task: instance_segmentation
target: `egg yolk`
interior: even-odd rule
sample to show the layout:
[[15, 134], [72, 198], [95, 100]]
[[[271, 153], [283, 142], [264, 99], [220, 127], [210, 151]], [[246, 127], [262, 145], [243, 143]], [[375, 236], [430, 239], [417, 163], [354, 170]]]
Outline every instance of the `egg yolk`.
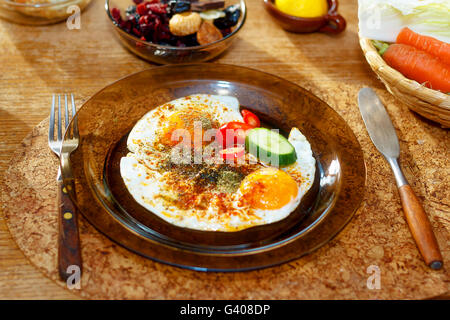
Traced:
[[240, 186], [240, 190], [244, 198], [252, 208], [258, 209], [269, 210], [280, 209], [292, 201], [298, 195], [298, 187], [294, 179], [290, 175], [283, 171], [275, 168], [262, 168], [248, 175], [242, 182]]
[[[198, 110], [191, 110], [189, 111], [181, 111], [173, 114], [164, 121], [162, 138], [160, 142], [164, 145], [169, 146], [174, 146], [182, 141], [188, 144], [194, 145], [194, 139], [201, 141], [203, 145], [208, 142], [202, 140], [205, 130], [210, 129], [212, 124], [212, 122], [208, 114], [206, 114]], [[180, 132], [174, 133], [178, 129], [186, 129], [184, 133]]]

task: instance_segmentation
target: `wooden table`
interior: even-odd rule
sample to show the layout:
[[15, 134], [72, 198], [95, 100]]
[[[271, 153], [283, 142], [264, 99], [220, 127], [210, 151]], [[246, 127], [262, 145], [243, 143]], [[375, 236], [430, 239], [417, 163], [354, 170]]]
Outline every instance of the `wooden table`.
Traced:
[[[416, 192], [425, 200], [424, 207], [428, 209], [448, 211], [450, 206], [448, 161], [450, 140], [447, 131], [408, 111], [405, 105], [394, 99], [386, 92], [365, 61], [358, 43], [357, 30], [357, 1], [341, 0], [340, 13], [347, 18], [348, 26], [345, 33], [333, 37], [321, 34], [298, 35], [284, 32], [270, 18], [263, 8], [261, 0], [248, 0], [249, 13], [246, 24], [232, 48], [213, 62], [229, 63], [248, 66], [278, 75], [305, 87], [327, 102], [347, 120], [359, 139], [367, 157], [379, 157], [370, 142], [359, 115], [354, 93], [363, 86], [371, 86], [382, 92], [389, 111], [394, 118], [394, 124], [399, 131], [404, 156], [410, 166], [406, 169], [408, 177], [413, 179]], [[22, 26], [0, 20], [0, 67], [0, 177], [8, 165], [8, 161], [15, 149], [34, 126], [47, 117], [52, 93], [74, 92], [79, 104], [104, 86], [128, 74], [148, 68], [150, 64], [136, 57], [120, 46], [113, 33], [103, 8], [103, 1], [95, 0], [81, 16], [81, 30], [67, 30], [65, 23], [42, 27]], [[76, 295], [58, 286], [46, 278], [29, 263], [10, 236], [2, 214], [0, 217], [0, 298], [77, 299]], [[425, 181], [430, 171], [446, 183], [439, 186], [432, 186]], [[386, 174], [382, 183], [395, 185], [387, 167], [380, 158], [376, 163], [383, 167]], [[424, 152], [415, 152], [417, 146], [424, 143], [424, 136], [434, 144]], [[428, 194], [433, 192], [448, 195], [439, 201], [425, 201]], [[392, 198], [392, 202], [398, 202], [398, 198]], [[409, 149], [406, 145], [415, 145]]]

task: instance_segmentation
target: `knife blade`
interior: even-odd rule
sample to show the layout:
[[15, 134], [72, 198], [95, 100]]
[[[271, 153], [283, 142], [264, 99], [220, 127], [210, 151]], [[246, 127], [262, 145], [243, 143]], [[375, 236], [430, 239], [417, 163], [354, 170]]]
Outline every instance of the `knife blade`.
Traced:
[[363, 88], [359, 91], [358, 98], [358, 103], [361, 114], [367, 130], [372, 141], [375, 146], [383, 155], [390, 165], [394, 174], [399, 192], [403, 208], [409, 228], [420, 252], [427, 265], [433, 269], [439, 269], [443, 266], [443, 261], [437, 241], [427, 216], [423, 208], [403, 174], [400, 166], [398, 160], [400, 153], [400, 148], [398, 138], [395, 129], [389, 116], [383, 104], [374, 91], [370, 88]]
[[386, 157], [392, 157], [397, 158], [399, 157], [400, 149], [398, 138], [391, 120], [382, 103], [374, 91], [369, 88], [364, 88], [359, 91], [358, 100], [360, 111], [370, 137], [377, 149]]

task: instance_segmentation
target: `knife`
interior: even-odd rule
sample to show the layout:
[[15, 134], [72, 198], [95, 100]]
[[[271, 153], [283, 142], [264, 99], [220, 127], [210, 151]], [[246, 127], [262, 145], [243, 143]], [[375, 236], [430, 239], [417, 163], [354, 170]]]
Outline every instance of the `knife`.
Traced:
[[358, 102], [361, 114], [372, 142], [383, 155], [391, 167], [395, 177], [406, 219], [413, 237], [420, 252], [426, 264], [431, 268], [436, 270], [442, 268], [443, 262], [441, 253], [430, 223], [423, 208], [403, 174], [400, 167], [398, 160], [400, 152], [399, 141], [392, 123], [381, 101], [376, 94], [371, 88], [364, 88], [359, 91]]

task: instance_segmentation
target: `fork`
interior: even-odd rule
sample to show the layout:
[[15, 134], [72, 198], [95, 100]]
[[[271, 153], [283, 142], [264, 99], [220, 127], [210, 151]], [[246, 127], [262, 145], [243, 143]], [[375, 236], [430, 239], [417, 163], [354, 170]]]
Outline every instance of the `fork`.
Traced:
[[[58, 191], [57, 197], [58, 205], [58, 225], [59, 229], [58, 254], [58, 267], [60, 278], [66, 282], [73, 273], [78, 271], [81, 277], [81, 258], [77, 219], [77, 211], [68, 194], [73, 188], [73, 181], [70, 179], [64, 183], [62, 178], [61, 169], [61, 165], [59, 165], [57, 177]], [[79, 136], [74, 95], [71, 94], [72, 115], [73, 121], [72, 130], [66, 133], [70, 120], [67, 93], [64, 97], [65, 103], [65, 121], [64, 134], [66, 135], [64, 145], [62, 140], [63, 136], [61, 101], [61, 95], [53, 95], [50, 117], [48, 143], [51, 150], [60, 158], [63, 165], [68, 162], [71, 153], [77, 149], [79, 142]], [[58, 105], [57, 114], [57, 131], [55, 139], [55, 110], [56, 104]]]

